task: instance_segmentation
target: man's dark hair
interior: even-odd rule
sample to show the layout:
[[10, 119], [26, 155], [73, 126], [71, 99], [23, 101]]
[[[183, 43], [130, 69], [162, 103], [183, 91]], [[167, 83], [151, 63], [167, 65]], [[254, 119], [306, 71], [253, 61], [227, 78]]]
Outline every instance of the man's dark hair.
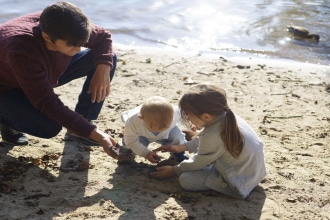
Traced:
[[40, 21], [39, 25], [40, 29], [48, 35], [53, 43], [58, 39], [66, 41], [68, 46], [82, 46], [88, 41], [91, 30], [91, 26], [88, 18], [82, 12], [78, 7], [70, 3], [66, 2], [58, 2], [45, 8], [42, 13], [40, 17]]

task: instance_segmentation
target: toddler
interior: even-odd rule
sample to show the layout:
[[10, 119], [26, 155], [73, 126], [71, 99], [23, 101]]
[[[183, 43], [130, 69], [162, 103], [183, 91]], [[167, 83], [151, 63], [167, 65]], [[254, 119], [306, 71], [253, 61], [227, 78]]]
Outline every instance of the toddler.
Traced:
[[[159, 96], [153, 96], [146, 100], [142, 105], [122, 113], [122, 119], [125, 123], [123, 142], [124, 146], [131, 150], [136, 154], [145, 158], [152, 163], [156, 163], [160, 161], [160, 158], [157, 153], [148, 149], [148, 145], [153, 142], [161, 143], [161, 145], [176, 144], [182, 144], [186, 142], [184, 133], [179, 128], [177, 124], [181, 119], [178, 107], [171, 104], [164, 98]], [[170, 154], [178, 163], [189, 158], [182, 152], [178, 152]]]

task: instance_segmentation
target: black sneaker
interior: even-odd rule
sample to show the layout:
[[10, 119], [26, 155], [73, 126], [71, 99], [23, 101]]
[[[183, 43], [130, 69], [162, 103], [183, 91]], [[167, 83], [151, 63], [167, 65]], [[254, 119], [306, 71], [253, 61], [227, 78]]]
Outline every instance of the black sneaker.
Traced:
[[28, 137], [23, 133], [17, 131], [9, 127], [4, 125], [0, 125], [1, 127], [1, 134], [3, 142], [4, 142], [15, 145], [28, 145]]
[[182, 152], [178, 153], [171, 153], [171, 158], [173, 158], [176, 162], [180, 163], [184, 160], [189, 159], [189, 157], [185, 154], [183, 153], [185, 152]]

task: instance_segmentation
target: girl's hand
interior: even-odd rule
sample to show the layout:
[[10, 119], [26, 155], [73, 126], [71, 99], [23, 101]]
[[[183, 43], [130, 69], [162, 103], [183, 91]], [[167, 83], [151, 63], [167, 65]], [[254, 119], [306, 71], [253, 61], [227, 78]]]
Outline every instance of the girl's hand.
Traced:
[[161, 167], [157, 167], [157, 171], [155, 172], [150, 173], [150, 176], [157, 179], [162, 179], [171, 177], [176, 176], [176, 173], [173, 167], [174, 166], [163, 166]]
[[153, 150], [155, 152], [159, 151], [164, 152], [176, 152], [177, 148], [177, 145], [164, 145], [162, 146], [161, 146]]
[[170, 152], [177, 153], [182, 152], [186, 150], [187, 150], [186, 145], [182, 144], [183, 145], [165, 145], [157, 148], [153, 151], [155, 152], [159, 151], [164, 152]]
[[193, 124], [190, 125], [190, 130], [195, 131], [200, 130], [200, 128], [199, 128]]
[[156, 152], [151, 151], [146, 155], [146, 159], [152, 163], [158, 163], [160, 160], [161, 159], [160, 156], [155, 153]]

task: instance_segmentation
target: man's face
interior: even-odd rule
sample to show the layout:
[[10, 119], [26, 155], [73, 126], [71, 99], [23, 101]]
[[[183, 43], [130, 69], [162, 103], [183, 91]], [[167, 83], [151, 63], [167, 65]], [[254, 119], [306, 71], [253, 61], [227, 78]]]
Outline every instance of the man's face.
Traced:
[[54, 50], [59, 52], [68, 56], [73, 56], [77, 53], [81, 51], [81, 47], [69, 46], [68, 46], [66, 41], [60, 40], [59, 39], [54, 42], [56, 43], [52, 43]]
[[44, 40], [46, 46], [48, 50], [55, 51], [57, 51], [68, 56], [73, 56], [77, 53], [81, 51], [81, 47], [69, 46], [67, 43], [67, 41], [61, 40], [59, 39], [54, 42], [52, 41], [48, 35], [44, 32], [42, 32], [42, 36]]

